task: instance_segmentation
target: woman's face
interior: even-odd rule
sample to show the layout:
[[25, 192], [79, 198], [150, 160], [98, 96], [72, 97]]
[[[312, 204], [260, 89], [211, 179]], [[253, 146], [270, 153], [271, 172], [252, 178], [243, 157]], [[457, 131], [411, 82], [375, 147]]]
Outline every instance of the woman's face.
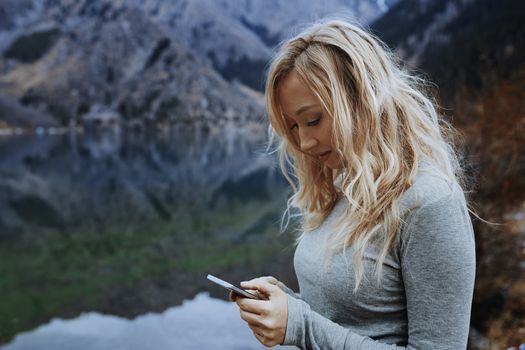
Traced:
[[295, 142], [303, 152], [319, 160], [326, 166], [333, 169], [338, 169], [342, 168], [342, 162], [338, 156], [333, 144], [332, 135], [332, 122], [330, 117], [325, 113], [319, 100], [311, 91], [300, 79], [298, 74], [293, 70], [287, 75], [279, 85], [278, 90], [278, 97], [286, 119], [286, 123]]

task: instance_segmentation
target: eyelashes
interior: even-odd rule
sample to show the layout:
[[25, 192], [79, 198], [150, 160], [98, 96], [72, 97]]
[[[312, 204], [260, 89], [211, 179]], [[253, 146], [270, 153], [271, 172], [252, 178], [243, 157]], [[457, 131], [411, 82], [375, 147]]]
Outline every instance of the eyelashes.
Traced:
[[307, 126], [314, 126], [318, 125], [321, 119], [320, 117], [312, 121], [307, 122]]
[[[310, 127], [315, 126], [319, 124], [321, 120], [321, 117], [318, 117], [317, 119], [310, 121], [309, 120], [306, 124], [306, 126]], [[299, 124], [295, 123], [288, 129], [291, 131], [292, 131], [299, 126], [297, 125]]]

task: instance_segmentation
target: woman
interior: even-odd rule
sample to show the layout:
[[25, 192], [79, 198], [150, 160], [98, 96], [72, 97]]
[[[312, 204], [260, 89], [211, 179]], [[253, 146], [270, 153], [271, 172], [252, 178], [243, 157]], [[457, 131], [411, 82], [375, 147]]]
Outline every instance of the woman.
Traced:
[[439, 120], [433, 103], [422, 92], [420, 80], [405, 73], [380, 41], [356, 26], [340, 20], [315, 25], [282, 45], [270, 66], [266, 88], [266, 100], [271, 129], [279, 138], [281, 167], [294, 189], [287, 208], [299, 211], [302, 227], [294, 258], [294, 264], [300, 288], [299, 295], [272, 277], [262, 277], [240, 284], [244, 288], [258, 291], [267, 300], [254, 300], [232, 297], [239, 306], [241, 318], [246, 321], [257, 339], [266, 346], [284, 344], [310, 349], [466, 349], [475, 273], [475, 245], [473, 232], [461, 183], [461, 171], [454, 151], [447, 139], [452, 130]]

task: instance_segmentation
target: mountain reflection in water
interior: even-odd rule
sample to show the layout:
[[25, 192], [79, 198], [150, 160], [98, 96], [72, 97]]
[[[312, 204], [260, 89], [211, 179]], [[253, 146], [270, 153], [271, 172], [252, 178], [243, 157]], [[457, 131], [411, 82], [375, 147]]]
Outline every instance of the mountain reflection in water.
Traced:
[[[206, 280], [206, 274], [211, 273], [233, 282], [271, 274], [296, 288], [292, 264], [292, 234], [278, 235], [279, 220], [286, 201], [288, 187], [280, 176], [273, 158], [264, 155], [266, 136], [264, 130], [231, 128], [222, 130], [182, 127], [149, 134], [114, 131], [58, 136], [21, 136], [0, 138], [0, 277], [0, 344], [9, 343], [17, 335], [54, 320], [47, 328], [61, 322], [72, 325], [99, 317], [101, 321], [112, 317], [88, 313], [75, 320], [81, 313], [94, 312], [132, 319], [151, 312], [162, 313], [203, 292], [225, 300], [228, 293]], [[79, 348], [69, 336], [60, 334], [53, 341], [64, 341], [66, 348]], [[103, 332], [117, 332], [122, 320], [105, 327]], [[205, 332], [209, 322], [220, 322], [207, 318], [199, 325]], [[132, 325], [136, 337], [140, 337], [139, 322]], [[40, 328], [32, 333], [25, 333], [21, 339], [40, 334]], [[224, 333], [225, 340], [236, 333]], [[65, 317], [74, 321], [56, 321]], [[17, 344], [18, 337], [9, 346]]]
[[[180, 306], [170, 308], [159, 314], [148, 313], [131, 320], [92, 312], [83, 314], [74, 320], [63, 320], [55, 319], [47, 325], [41, 326], [33, 331], [18, 335], [12, 343], [2, 349], [6, 350], [20, 350], [33, 349], [48, 350], [65, 349], [88, 350], [125, 349], [149, 349], [162, 350], [185, 349], [191, 350], [212, 349], [266, 349], [252, 334], [245, 322], [240, 319], [237, 306], [233, 303], [211, 298], [205, 293], [200, 293], [192, 301], [186, 301]], [[277, 346], [276, 348], [297, 349], [289, 346]]]

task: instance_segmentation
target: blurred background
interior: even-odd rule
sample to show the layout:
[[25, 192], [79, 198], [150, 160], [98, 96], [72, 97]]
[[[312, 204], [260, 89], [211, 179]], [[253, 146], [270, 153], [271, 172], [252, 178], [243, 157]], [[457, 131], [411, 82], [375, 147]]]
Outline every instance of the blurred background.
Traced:
[[477, 246], [477, 274], [468, 349], [525, 349], [525, 338], [525, 2], [521, 0], [318, 0], [0, 0], [0, 349], [262, 349], [223, 290], [204, 279], [208, 272], [233, 282], [271, 274], [298, 290], [292, 266], [294, 228], [279, 235], [279, 221], [290, 191], [266, 149], [266, 126], [263, 98], [264, 72], [276, 45], [311, 21], [332, 15], [360, 21], [385, 41], [404, 61], [409, 69], [432, 80], [442, 114], [464, 135], [461, 150], [469, 178], [472, 203], [480, 216], [501, 225], [488, 225], [473, 217]]

